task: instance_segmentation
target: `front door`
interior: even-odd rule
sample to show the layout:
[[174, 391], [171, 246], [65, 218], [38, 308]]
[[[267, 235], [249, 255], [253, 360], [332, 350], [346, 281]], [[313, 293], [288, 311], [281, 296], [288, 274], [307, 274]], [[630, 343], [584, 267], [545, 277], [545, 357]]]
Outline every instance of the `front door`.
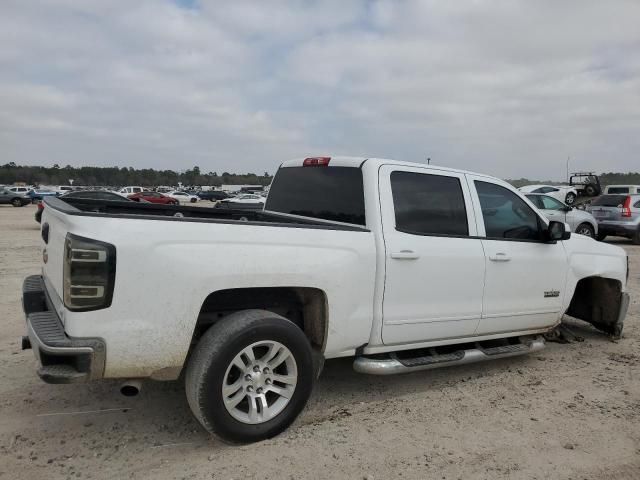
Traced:
[[543, 242], [543, 231], [548, 224], [515, 192], [484, 177], [468, 175], [476, 213], [480, 220], [478, 224], [486, 257], [486, 275], [482, 317], [477, 333], [481, 335], [529, 330], [550, 326], [560, 320], [568, 265], [566, 253], [562, 242], [549, 243]]
[[468, 186], [464, 175], [431, 168], [402, 168], [382, 165], [379, 178], [380, 186], [382, 219], [385, 248], [385, 279], [382, 339], [388, 345], [473, 336], [481, 316], [485, 262], [481, 241], [476, 236], [476, 224]]

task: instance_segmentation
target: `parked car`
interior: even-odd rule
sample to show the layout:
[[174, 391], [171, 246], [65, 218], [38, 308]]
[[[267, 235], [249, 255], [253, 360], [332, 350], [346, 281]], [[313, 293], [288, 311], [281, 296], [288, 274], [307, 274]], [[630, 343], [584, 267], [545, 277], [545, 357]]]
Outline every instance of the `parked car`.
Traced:
[[[105, 200], [112, 201], [130, 201], [130, 200], [116, 193], [107, 191], [76, 191], [67, 193], [59, 197], [65, 199], [73, 198], [78, 199]], [[45, 207], [45, 202], [41, 201], [37, 205], [37, 209], [34, 215], [35, 219], [38, 223], [41, 223], [42, 214]]]
[[167, 196], [179, 201], [181, 203], [195, 203], [200, 199], [195, 195], [190, 194], [183, 191], [173, 191], [166, 194]]
[[199, 191], [197, 194], [198, 197], [203, 200], [209, 200], [213, 202], [224, 200], [230, 197], [225, 191], [219, 191], [211, 190], [209, 191]]
[[546, 185], [531, 185], [520, 187], [519, 190], [524, 193], [539, 193], [548, 195], [569, 205], [573, 205], [578, 195], [577, 191], [574, 187], [557, 185], [558, 186]]
[[69, 185], [56, 185], [58, 186], [53, 186], [49, 188], [54, 191], [55, 191], [57, 195], [60, 195], [74, 191], [73, 187]]
[[149, 190], [145, 188], [140, 186], [125, 186], [127, 187], [123, 187], [116, 192], [117, 193], [125, 197], [127, 197], [132, 194], [138, 193]]
[[11, 186], [7, 187], [4, 187], [11, 192], [15, 193], [24, 194], [28, 194], [31, 189], [32, 191], [32, 187], [18, 186]]
[[604, 190], [604, 194], [640, 194], [640, 185], [607, 185]]
[[266, 200], [263, 196], [256, 194], [240, 194], [240, 195], [222, 200], [222, 203], [231, 204], [245, 204], [260, 205], [264, 205]]
[[575, 172], [570, 175], [569, 185], [575, 188], [579, 196], [584, 196], [593, 197], [601, 194], [602, 190], [599, 178], [594, 172]]
[[47, 189], [32, 189], [34, 190], [30, 190], [28, 194], [32, 201], [33, 202], [38, 201], [43, 199], [43, 197], [50, 196], [54, 196], [58, 195], [56, 191], [51, 190]]
[[502, 180], [470, 172], [383, 159], [315, 157], [284, 162], [275, 175], [264, 211], [213, 209], [146, 205], [141, 216], [137, 204], [113, 206], [108, 215], [94, 212], [93, 207], [71, 198], [47, 198], [42, 230], [43, 274], [27, 277], [22, 290], [28, 335], [22, 345], [32, 347], [39, 362], [38, 375], [49, 383], [85, 382], [105, 378], [123, 378], [127, 394], [135, 393], [137, 387], [126, 379], [184, 380], [188, 403], [202, 427], [228, 440], [248, 442], [272, 437], [287, 428], [304, 408], [325, 358], [353, 357], [356, 372], [382, 375], [411, 372], [535, 352], [544, 347], [543, 334], [554, 331], [565, 313], [590, 323], [613, 337], [620, 337], [629, 302], [627, 290], [628, 257], [622, 248], [565, 232], [565, 223], [545, 219], [521, 193]]
[[595, 239], [598, 232], [598, 224], [594, 217], [588, 212], [574, 208], [563, 203], [556, 199], [545, 194], [526, 194], [526, 196], [549, 220], [560, 221], [569, 224], [572, 232], [590, 237]]
[[10, 204], [15, 207], [19, 207], [24, 206], [31, 203], [31, 199], [28, 194], [28, 191], [17, 191], [16, 188], [24, 188], [22, 187], [2, 187], [0, 190], [0, 204]]
[[128, 196], [129, 199], [135, 201], [145, 200], [152, 203], [175, 205], [179, 204], [178, 200], [162, 194], [158, 192], [148, 191], [144, 191], [138, 193], [132, 194]]
[[587, 209], [597, 220], [599, 228], [598, 239], [602, 240], [609, 235], [626, 237], [631, 239], [634, 244], [640, 244], [640, 194], [629, 195], [613, 194], [605, 194], [593, 200]]

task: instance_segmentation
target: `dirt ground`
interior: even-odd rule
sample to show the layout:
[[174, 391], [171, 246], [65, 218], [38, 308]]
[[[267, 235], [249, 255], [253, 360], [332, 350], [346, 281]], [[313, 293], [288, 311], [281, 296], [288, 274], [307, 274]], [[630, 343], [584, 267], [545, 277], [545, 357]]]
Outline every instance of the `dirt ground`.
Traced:
[[25, 329], [20, 301], [22, 278], [38, 272], [41, 258], [38, 226], [33, 219], [34, 207], [15, 208], [0, 206], [0, 308], [2, 331], [0, 338], [0, 479], [232, 479], [249, 478], [263, 479], [336, 478], [359, 479], [640, 479], [640, 248], [622, 239], [612, 240], [627, 249], [631, 262], [630, 286], [632, 301], [622, 340], [614, 342], [585, 325], [572, 324], [585, 341], [566, 345], [551, 343], [538, 355], [385, 378], [355, 374], [348, 359], [329, 361], [306, 410], [290, 429], [274, 439], [250, 446], [229, 446], [209, 437], [192, 417], [180, 382], [163, 383], [147, 382], [138, 398], [125, 398], [118, 393], [118, 383], [108, 381], [86, 385], [46, 385], [36, 377], [34, 353], [20, 350], [19, 340]]

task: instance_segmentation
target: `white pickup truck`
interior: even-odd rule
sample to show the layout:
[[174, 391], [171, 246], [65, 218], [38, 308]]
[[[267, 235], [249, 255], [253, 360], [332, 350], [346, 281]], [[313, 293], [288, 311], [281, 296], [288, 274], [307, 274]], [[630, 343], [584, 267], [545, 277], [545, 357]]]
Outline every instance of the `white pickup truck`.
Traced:
[[43, 275], [27, 277], [22, 291], [28, 335], [23, 338], [23, 348], [32, 347], [40, 363], [38, 374], [47, 383], [71, 383], [105, 378], [175, 380], [183, 374], [188, 401], [196, 417], [206, 429], [230, 440], [248, 442], [270, 437], [284, 430], [304, 408], [324, 359], [352, 356], [357, 372], [386, 375], [530, 353], [544, 347], [543, 335], [558, 326], [564, 313], [586, 321], [612, 336], [620, 337], [629, 300], [627, 290], [628, 262], [623, 249], [565, 231], [564, 223], [550, 222], [521, 194], [502, 180], [468, 172], [383, 159], [313, 157], [283, 163], [274, 178], [264, 211], [221, 209], [47, 197], [42, 221]]

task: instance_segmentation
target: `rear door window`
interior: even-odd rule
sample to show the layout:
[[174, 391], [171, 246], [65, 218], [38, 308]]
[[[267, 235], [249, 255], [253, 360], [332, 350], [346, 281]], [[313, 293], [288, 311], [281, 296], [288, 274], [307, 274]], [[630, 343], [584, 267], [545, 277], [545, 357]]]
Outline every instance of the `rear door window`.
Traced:
[[606, 194], [593, 200], [591, 204], [592, 206], [611, 207], [617, 207], [622, 205], [626, 199], [627, 195], [613, 194]]
[[629, 193], [629, 188], [627, 187], [612, 187], [607, 190], [608, 195], [609, 194], [625, 194]]
[[393, 171], [390, 177], [395, 213], [396, 229], [405, 233], [424, 235], [442, 235], [465, 236], [469, 235], [467, 214], [462, 189], [458, 178], [438, 175], [399, 171]]
[[266, 203], [265, 210], [362, 225], [366, 225], [362, 170], [357, 167], [325, 167], [309, 166], [307, 167], [285, 167], [279, 169], [272, 183]]
[[541, 240], [541, 231], [539, 218], [533, 210], [516, 194], [504, 187], [492, 183], [475, 180], [475, 184], [480, 202], [487, 238], [502, 239], [535, 240]]
[[541, 195], [541, 200], [543, 207], [543, 209], [552, 210], [561, 210], [566, 207], [565, 206], [564, 204], [552, 197], [546, 196], [548, 195], [543, 195], [542, 197]]

